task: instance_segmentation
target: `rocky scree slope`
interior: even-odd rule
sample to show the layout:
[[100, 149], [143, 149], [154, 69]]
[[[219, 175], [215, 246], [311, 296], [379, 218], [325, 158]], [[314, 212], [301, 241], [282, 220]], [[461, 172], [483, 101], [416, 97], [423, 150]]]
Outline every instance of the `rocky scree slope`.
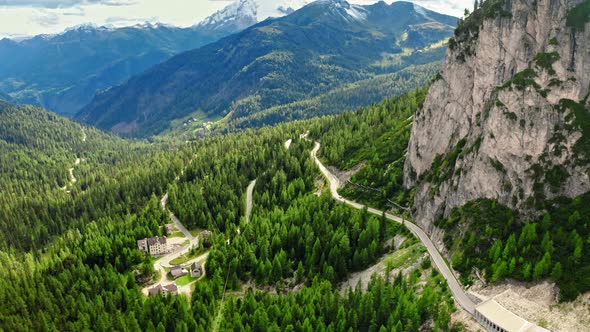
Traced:
[[577, 18], [588, 2], [572, 0], [487, 0], [482, 7], [460, 24], [450, 42], [441, 74], [432, 85], [422, 108], [415, 116], [405, 168], [405, 186], [415, 188], [415, 220], [439, 241], [443, 237], [433, 224], [436, 219], [450, 214], [452, 209], [479, 198], [493, 199], [531, 218], [548, 200], [560, 196], [575, 197], [590, 190], [590, 113], [589, 109], [590, 59], [590, 26], [587, 21]]

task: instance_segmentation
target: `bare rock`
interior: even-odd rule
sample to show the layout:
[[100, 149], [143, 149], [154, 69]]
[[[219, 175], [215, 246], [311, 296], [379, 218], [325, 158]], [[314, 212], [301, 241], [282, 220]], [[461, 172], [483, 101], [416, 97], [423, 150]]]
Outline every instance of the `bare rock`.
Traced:
[[[443, 238], [432, 222], [470, 201], [481, 198], [493, 199], [522, 213], [533, 213], [535, 201], [560, 196], [575, 197], [590, 190], [588, 161], [574, 147], [583, 134], [574, 124], [575, 116], [572, 109], [563, 105], [564, 98], [583, 105], [589, 93], [590, 79], [590, 24], [581, 32], [566, 26], [567, 12], [581, 0], [507, 0], [504, 6], [505, 15], [484, 19], [478, 30], [456, 38], [447, 52], [440, 78], [432, 84], [422, 109], [416, 114], [405, 167], [405, 183], [407, 187], [416, 187], [415, 220], [437, 240]], [[546, 172], [553, 169], [564, 179], [559, 183], [548, 183]], [[455, 160], [440, 161], [457, 152]]]

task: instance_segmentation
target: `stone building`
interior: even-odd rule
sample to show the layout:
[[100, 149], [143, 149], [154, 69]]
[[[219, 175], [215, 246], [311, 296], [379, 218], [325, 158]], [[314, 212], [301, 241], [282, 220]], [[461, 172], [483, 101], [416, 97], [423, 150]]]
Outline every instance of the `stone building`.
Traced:
[[148, 253], [153, 256], [166, 254], [168, 251], [168, 247], [166, 237], [160, 237], [156, 236], [156, 237], [142, 239], [137, 241], [138, 249], [142, 250]]

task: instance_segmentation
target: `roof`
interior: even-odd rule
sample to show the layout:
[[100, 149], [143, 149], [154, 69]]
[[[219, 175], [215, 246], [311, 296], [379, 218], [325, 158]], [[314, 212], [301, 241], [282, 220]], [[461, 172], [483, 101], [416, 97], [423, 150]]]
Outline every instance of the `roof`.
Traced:
[[174, 292], [178, 290], [178, 288], [175, 284], [171, 284], [164, 286], [163, 286], [160, 284], [156, 285], [158, 286], [149, 289], [148, 292], [149, 295], [156, 295], [160, 293], [164, 290], [168, 291], [169, 292]]
[[157, 243], [164, 244], [166, 244], [166, 237], [161, 237], [155, 236], [157, 237], [147, 238], [147, 242], [149, 246], [153, 245]]
[[148, 294], [151, 295], [157, 295], [162, 289], [162, 288], [161, 284], [158, 284], [158, 286], [151, 288], [148, 290]]
[[527, 332], [548, 331], [531, 323], [516, 315], [502, 306], [494, 300], [490, 299], [476, 306], [476, 311], [480, 312], [484, 316], [498, 326], [507, 331], [512, 332], [521, 332], [525, 331]]
[[187, 273], [187, 271], [180, 266], [173, 266], [170, 268], [170, 272], [173, 277], [177, 277], [183, 275]]
[[170, 284], [162, 287], [169, 291], [177, 291], [178, 289], [178, 287], [174, 284]]
[[191, 265], [191, 270], [200, 269], [202, 269], [201, 265], [197, 262], [193, 262]]

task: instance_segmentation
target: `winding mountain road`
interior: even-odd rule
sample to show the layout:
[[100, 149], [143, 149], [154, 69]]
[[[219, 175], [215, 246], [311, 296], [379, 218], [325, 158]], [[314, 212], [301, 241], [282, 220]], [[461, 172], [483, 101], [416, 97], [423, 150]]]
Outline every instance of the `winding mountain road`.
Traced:
[[441, 274], [445, 279], [454, 297], [458, 304], [471, 314], [475, 313], [475, 303], [469, 298], [435, 246], [428, 236], [420, 227], [409, 221], [387, 213], [344, 198], [338, 194], [337, 190], [341, 186], [338, 178], [327, 169], [320, 161], [317, 157], [317, 153], [320, 148], [320, 143], [316, 142], [315, 146], [311, 153], [311, 156], [319, 168], [330, 184], [330, 191], [333, 198], [339, 202], [344, 203], [354, 208], [359, 209], [367, 208], [368, 211], [374, 214], [383, 215], [388, 219], [405, 225], [422, 243], [426, 248], [435, 265]]

